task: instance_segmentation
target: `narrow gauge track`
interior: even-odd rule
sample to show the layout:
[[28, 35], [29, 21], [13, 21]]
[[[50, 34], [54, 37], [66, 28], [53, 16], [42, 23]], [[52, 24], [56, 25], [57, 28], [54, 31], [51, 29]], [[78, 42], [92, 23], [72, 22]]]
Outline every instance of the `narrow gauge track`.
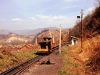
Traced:
[[44, 57], [45, 56], [38, 56], [36, 57], [31, 59], [26, 61], [26, 62], [20, 64], [8, 70], [1, 73], [0, 75], [15, 75], [21, 72], [30, 66], [31, 66], [31, 64], [38, 62], [40, 59]]
[[[15, 75], [22, 72], [24, 70], [33, 64], [37, 62], [45, 56], [38, 56], [33, 58], [29, 60], [27, 60], [27, 61], [20, 64], [12, 68], [7, 70], [7, 71], [2, 72], [0, 75]], [[52, 48], [53, 51], [59, 49], [59, 46], [56, 46]], [[61, 45], [63, 46], [67, 44], [65, 43], [63, 44]]]

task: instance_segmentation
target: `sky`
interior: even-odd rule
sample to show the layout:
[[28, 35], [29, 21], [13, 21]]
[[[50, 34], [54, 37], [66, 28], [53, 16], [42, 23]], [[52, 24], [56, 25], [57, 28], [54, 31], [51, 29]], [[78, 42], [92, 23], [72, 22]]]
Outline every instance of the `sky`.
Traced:
[[77, 20], [77, 16], [79, 15], [80, 17], [81, 13], [80, 14], [82, 8], [83, 9], [84, 15], [85, 16], [90, 13], [91, 13], [95, 6], [95, 0], [0, 0], [0, 29], [18, 30], [29, 29], [33, 29], [49, 27], [60, 27], [60, 23], [62, 26], [62, 28], [69, 28], [74, 26]]

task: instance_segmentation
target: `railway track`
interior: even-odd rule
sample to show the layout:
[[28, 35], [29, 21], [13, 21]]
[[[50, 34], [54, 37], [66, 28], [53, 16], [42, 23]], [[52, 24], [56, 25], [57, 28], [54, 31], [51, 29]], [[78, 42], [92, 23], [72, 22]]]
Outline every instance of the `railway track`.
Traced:
[[[20, 73], [33, 64], [37, 62], [45, 56], [37, 56], [37, 57], [30, 59], [12, 68], [5, 71], [1, 73], [0, 74], [1, 75], [18, 75]], [[56, 46], [52, 48], [53, 51], [59, 49], [59, 46]], [[64, 43], [62, 46], [65, 45]]]
[[24, 70], [30, 66], [34, 63], [38, 62], [40, 59], [44, 57], [45, 56], [38, 56], [36, 57], [31, 59], [26, 61], [26, 62], [20, 64], [8, 70], [1, 73], [0, 75], [16, 75], [20, 73]]

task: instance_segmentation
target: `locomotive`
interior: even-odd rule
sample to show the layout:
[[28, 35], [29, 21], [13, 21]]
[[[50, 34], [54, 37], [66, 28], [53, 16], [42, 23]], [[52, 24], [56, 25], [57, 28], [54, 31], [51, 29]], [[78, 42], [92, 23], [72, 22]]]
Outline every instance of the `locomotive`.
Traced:
[[52, 51], [52, 38], [50, 37], [43, 37], [41, 41], [38, 42], [38, 49], [37, 53], [45, 53], [50, 54]]

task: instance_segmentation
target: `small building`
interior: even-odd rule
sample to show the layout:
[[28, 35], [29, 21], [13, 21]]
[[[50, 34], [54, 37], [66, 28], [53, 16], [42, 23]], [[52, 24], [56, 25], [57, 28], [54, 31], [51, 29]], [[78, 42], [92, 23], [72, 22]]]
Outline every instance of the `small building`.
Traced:
[[71, 36], [71, 41], [72, 45], [78, 44], [77, 43], [78, 38], [73, 36]]

